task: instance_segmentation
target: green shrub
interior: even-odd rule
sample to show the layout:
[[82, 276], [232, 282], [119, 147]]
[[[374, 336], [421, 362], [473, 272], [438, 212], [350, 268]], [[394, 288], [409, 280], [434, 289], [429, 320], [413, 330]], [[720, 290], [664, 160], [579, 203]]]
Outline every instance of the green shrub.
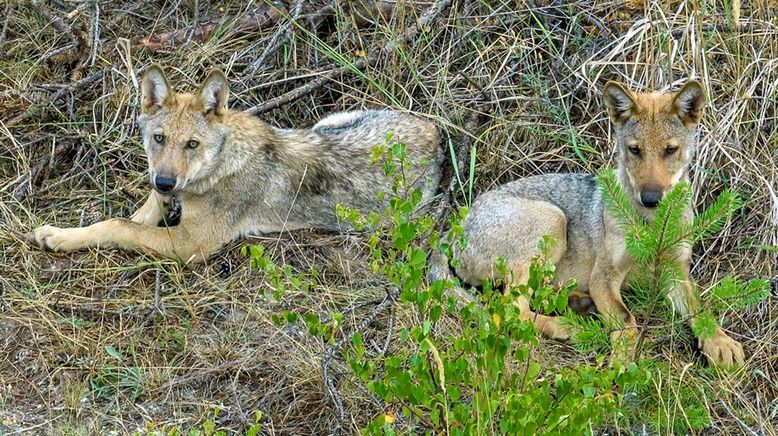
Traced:
[[[344, 353], [351, 370], [387, 408], [363, 430], [371, 435], [420, 432], [431, 434], [590, 434], [605, 427], [637, 429], [646, 424], [663, 433], [705, 428], [711, 422], [704, 403], [717, 376], [712, 370], [689, 371], [714, 382], [698, 383], [682, 380], [667, 362], [659, 362], [638, 353], [633, 362], [607, 362], [609, 326], [597, 317], [582, 318], [566, 310], [567, 294], [576, 284], [553, 289], [554, 267], [547, 258], [554, 241], [547, 237], [538, 242], [541, 254], [533, 262], [528, 283], [502, 292], [502, 282], [486, 283], [480, 294], [474, 293], [474, 301], [463, 307], [451, 294], [457, 283], [446, 281], [425, 284], [429, 247], [451, 253], [453, 244], [466, 244], [462, 237], [462, 223], [467, 213], [466, 207], [451, 215], [448, 234], [441, 238], [434, 217], [420, 212], [422, 193], [408, 185], [401, 170], [408, 164], [403, 143], [392, 143], [390, 134], [385, 145], [374, 148], [374, 159], [394, 181], [385, 212], [364, 214], [339, 205], [339, 216], [364, 232], [370, 248], [370, 266], [376, 277], [395, 288], [398, 303], [412, 308], [420, 323], [402, 331], [387, 356], [369, 351], [359, 330], [352, 335]], [[664, 297], [680, 276], [670, 261], [674, 250], [682, 244], [690, 244], [716, 231], [740, 205], [737, 197], [727, 192], [691, 223], [683, 223], [683, 212], [691, 200], [689, 186], [680, 183], [662, 202], [651, 224], [638, 216], [618, 186], [611, 170], [599, 175], [609, 209], [619, 218], [627, 233], [627, 250], [639, 261], [638, 273], [631, 280], [635, 313], [647, 323], [652, 315], [661, 315], [663, 329], [676, 326]], [[579, 350], [592, 354], [591, 362], [568, 367], [545, 366], [537, 357], [538, 339], [533, 322], [522, 321], [513, 302], [518, 294], [528, 295], [534, 308], [541, 313], [562, 313], [574, 332], [573, 342]], [[708, 304], [703, 305], [694, 334], [703, 337], [709, 333], [709, 321], [722, 309], [747, 306], [765, 298], [768, 289], [763, 279], [745, 283], [728, 276], [712, 289]], [[278, 299], [289, 289], [309, 288], [311, 279], [274, 265], [261, 246], [249, 247], [253, 266], [263, 270]], [[287, 312], [276, 318], [276, 322], [305, 322], [309, 332], [335, 344], [344, 320], [342, 314], [333, 313], [324, 321], [316, 315]], [[504, 263], [498, 262], [497, 269], [505, 272]]]

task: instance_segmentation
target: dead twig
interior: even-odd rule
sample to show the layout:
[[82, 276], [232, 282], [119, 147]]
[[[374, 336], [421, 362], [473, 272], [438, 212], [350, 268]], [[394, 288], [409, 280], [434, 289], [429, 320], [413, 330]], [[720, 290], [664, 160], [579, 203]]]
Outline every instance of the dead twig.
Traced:
[[[54, 147], [52, 153], [41, 158], [31, 169], [29, 177], [21, 183], [14, 193], [14, 198], [19, 202], [32, 193], [33, 187], [38, 186], [46, 179], [50, 177], [56, 164], [75, 147], [75, 141], [71, 140], [64, 140], [57, 143]], [[11, 208], [15, 210], [17, 205], [12, 203]], [[48, 169], [44, 178], [44, 169]]]
[[200, 17], [199, 16], [199, 1], [195, 0], [194, 5], [194, 17], [193, 21], [194, 25], [190, 28], [186, 38], [186, 42], [189, 42], [191, 40], [194, 33], [197, 28], [198, 28], [199, 24]]
[[745, 434], [756, 436], [760, 436], [760, 433], [756, 432], [745, 423], [731, 408], [725, 401], [719, 399], [719, 402], [727, 412], [735, 421], [740, 427]]
[[306, 96], [312, 93], [337, 76], [351, 72], [360, 71], [369, 66], [373, 66], [382, 58], [391, 54], [398, 45], [403, 45], [416, 36], [420, 29], [424, 29], [437, 18], [441, 11], [450, 4], [450, 0], [437, 0], [426, 12], [397, 39], [389, 42], [380, 49], [372, 51], [367, 58], [360, 58], [351, 64], [332, 69], [322, 74], [316, 79], [282, 95], [259, 105], [254, 106], [246, 110], [247, 113], [258, 115], [277, 108]]
[[[166, 33], [151, 36], [140, 40], [140, 44], [151, 52], [155, 52], [161, 48], [167, 46], [184, 43], [188, 40], [194, 40], [202, 42], [208, 41], [210, 37], [216, 29], [220, 27], [223, 20], [219, 19], [214, 19], [207, 23], [203, 24], [195, 23], [194, 29], [184, 29]], [[253, 11], [247, 14], [237, 22], [232, 30], [235, 32], [247, 32], [261, 30], [273, 25], [283, 17], [287, 15], [287, 11], [283, 4], [277, 1], [270, 5], [264, 4], [258, 7]]]
[[277, 51], [290, 36], [292, 31], [292, 24], [299, 19], [304, 1], [302, 0], [297, 0], [295, 3], [292, 15], [287, 22], [280, 26], [273, 35], [262, 54], [249, 64], [247, 71], [254, 74], [265, 62], [267, 58]]
[[333, 434], [338, 434], [347, 427], [347, 416], [344, 405], [336, 386], [331, 369], [332, 362], [335, 356], [342, 351], [343, 346], [358, 332], [362, 332], [388, 307], [392, 307], [399, 295], [399, 288], [393, 288], [387, 292], [386, 297], [377, 304], [370, 313], [358, 326], [348, 333], [343, 335], [335, 344], [328, 347], [325, 351], [322, 361], [322, 376], [326, 392], [338, 414], [339, 420], [339, 425]]
[[9, 1], [6, 7], [5, 12], [5, 18], [3, 22], [2, 30], [0, 32], [0, 45], [5, 41], [7, 34], [9, 23], [13, 5], [13, 1]]
[[[41, 105], [38, 109], [42, 109], [51, 105], [66, 95], [86, 88], [103, 78], [106, 72], [106, 69], [100, 69], [76, 82], [69, 84], [61, 85], [59, 89], [46, 103]], [[31, 117], [33, 107], [31, 106], [28, 110], [20, 114], [16, 117], [10, 120], [6, 125], [9, 128], [19, 124]]]
[[97, 56], [97, 52], [100, 39], [100, 25], [99, 21], [100, 17], [100, 12], [99, 1], [95, 0], [93, 4], [94, 13], [92, 26], [90, 30], [90, 40], [91, 49], [89, 59], [89, 66], [94, 66]]
[[79, 54], [85, 45], [83, 35], [76, 31], [70, 26], [60, 17], [56, 15], [40, 4], [38, 0], [30, 0], [30, 5], [41, 15], [45, 18], [60, 32], [68, 36], [73, 44], [75, 50], [76, 50]]
[[316, 79], [280, 96], [270, 100], [262, 104], [249, 108], [245, 112], [255, 115], [262, 114], [292, 102], [308, 95], [320, 88], [334, 78], [353, 68], [359, 70], [363, 69], [366, 64], [365, 59], [360, 59], [351, 67], [343, 67], [334, 69], [327, 72]]

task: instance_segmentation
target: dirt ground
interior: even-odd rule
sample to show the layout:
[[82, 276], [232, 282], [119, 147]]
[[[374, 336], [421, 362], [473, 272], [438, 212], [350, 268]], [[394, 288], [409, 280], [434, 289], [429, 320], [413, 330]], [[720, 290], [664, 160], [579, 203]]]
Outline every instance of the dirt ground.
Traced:
[[[381, 295], [368, 272], [366, 241], [358, 235], [336, 235], [305, 231], [240, 240], [220, 251], [206, 265], [188, 268], [149, 256], [101, 249], [65, 255], [42, 252], [24, 236], [38, 225], [84, 226], [109, 217], [129, 217], [150, 189], [137, 127], [139, 74], [153, 62], [164, 66], [179, 90], [195, 88], [211, 68], [222, 68], [231, 82], [232, 108], [251, 110], [272, 125], [305, 128], [332, 111], [363, 108], [398, 108], [432, 119], [444, 129], [453, 157], [465, 137], [471, 138], [477, 158], [473, 175], [463, 161], [465, 187], [456, 191], [450, 208], [467, 204], [478, 192], [519, 177], [548, 172], [594, 171], [610, 163], [614, 152], [600, 91], [606, 80], [620, 80], [634, 89], [676, 89], [688, 76], [698, 78], [707, 88], [709, 104], [699, 135], [700, 146], [691, 172], [697, 207], [708, 205], [725, 186], [738, 191], [746, 205], [720, 233], [695, 246], [693, 273], [703, 292], [726, 274], [772, 279], [773, 295], [752, 309], [727, 312], [720, 322], [746, 348], [747, 365], [738, 372], [721, 374], [713, 386], [719, 397], [709, 399], [710, 434], [778, 434], [778, 102], [778, 6], [773, 2], [641, 1], [440, 1], [356, 2], [294, 1], [2, 1], [0, 22], [0, 434], [113, 434], [195, 428], [210, 420], [227, 432], [244, 432], [261, 410], [263, 431], [268, 434], [326, 434], [337, 427], [340, 418], [322, 382], [322, 359], [327, 345], [296, 325], [277, 327], [270, 318], [284, 309], [305, 309], [325, 316], [331, 310], [342, 311]], [[275, 261], [298, 271], [318, 270], [316, 288], [287, 294], [279, 301], [256, 292], [271, 286], [239, 250], [246, 242], [265, 244]], [[347, 432], [356, 432], [382, 410], [350, 380], [348, 367], [336, 358], [337, 385], [347, 416]], [[655, 350], [680, 371], [705, 362], [693, 346], [657, 338]], [[567, 345], [544, 340], [544, 356], [550, 364], [587, 359]], [[393, 328], [396, 332], [415, 323], [411, 308], [397, 306]], [[369, 329], [368, 338], [384, 338], [388, 314], [381, 315]], [[370, 310], [351, 310], [345, 325], [359, 323]], [[476, 118], [475, 128], [464, 130], [465, 123]]]

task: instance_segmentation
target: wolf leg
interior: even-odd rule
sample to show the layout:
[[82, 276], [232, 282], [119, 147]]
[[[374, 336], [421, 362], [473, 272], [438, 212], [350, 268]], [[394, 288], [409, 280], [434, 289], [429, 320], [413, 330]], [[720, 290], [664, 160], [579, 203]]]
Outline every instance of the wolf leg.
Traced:
[[[495, 268], [495, 263], [498, 258], [503, 258], [511, 276], [506, 279], [506, 284], [515, 285], [526, 284], [529, 276], [529, 268], [534, 257], [539, 254], [538, 243], [546, 235], [552, 236], [556, 242], [549, 260], [553, 263], [558, 263], [567, 250], [567, 220], [562, 210], [550, 203], [538, 200], [531, 200], [504, 193], [485, 193], [477, 200], [466, 220], [464, 234], [469, 242], [459, 255], [460, 265], [457, 269], [457, 274], [464, 282], [475, 285], [479, 284], [483, 281], [500, 278]], [[570, 338], [569, 330], [559, 322], [559, 317], [542, 315], [531, 310], [528, 298], [520, 295], [514, 303], [519, 307], [522, 319], [533, 321], [539, 331], [547, 337], [563, 340]]]
[[621, 295], [621, 289], [626, 273], [610, 265], [602, 256], [595, 261], [590, 281], [590, 295], [599, 313], [614, 326], [615, 330], [611, 334], [611, 340], [614, 356], [620, 360], [627, 360], [634, 346], [638, 331], [636, 319], [623, 302]]
[[[521, 319], [525, 320], [532, 321], [539, 332], [545, 336], [553, 339], [562, 340], [567, 340], [571, 337], [569, 329], [561, 324], [558, 316], [550, 316], [537, 313], [531, 309], [528, 297], [524, 295], [519, 295], [513, 303], [519, 308]], [[513, 272], [513, 278], [509, 284], [515, 286], [527, 284], [528, 277], [529, 265], [522, 265], [519, 271]], [[510, 286], [506, 286], [506, 292], [509, 291]]]
[[210, 237], [206, 229], [188, 227], [183, 225], [172, 227], [159, 227], [140, 224], [124, 219], [110, 219], [87, 227], [77, 228], [59, 228], [51, 226], [43, 226], [34, 230], [33, 237], [40, 247], [55, 251], [69, 252], [91, 247], [100, 248], [116, 248], [139, 251], [149, 251], [168, 258], [177, 258], [184, 262], [192, 261], [201, 262], [220, 246], [222, 241], [214, 237]]
[[[740, 343], [729, 336], [717, 325], [716, 330], [712, 337], [698, 340], [699, 347], [710, 363], [724, 367], [730, 367], [736, 364], [744, 365], [745, 357], [743, 347]], [[679, 283], [668, 295], [675, 310], [682, 316], [692, 315], [689, 321], [693, 327], [697, 317], [692, 316], [700, 311], [700, 302], [694, 284], [689, 275], [689, 264], [685, 262], [682, 268], [684, 278]]]

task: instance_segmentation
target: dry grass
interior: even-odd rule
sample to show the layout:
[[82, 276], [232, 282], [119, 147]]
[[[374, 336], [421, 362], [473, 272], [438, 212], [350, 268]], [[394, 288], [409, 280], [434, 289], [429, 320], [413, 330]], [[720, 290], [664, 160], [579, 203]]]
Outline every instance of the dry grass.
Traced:
[[[319, 271], [315, 289], [288, 294], [279, 301], [260, 297], [257, 290], [269, 286], [241, 254], [236, 242], [203, 266], [185, 270], [172, 262], [116, 251], [96, 251], [66, 255], [46, 254], [27, 243], [22, 235], [39, 225], [82, 226], [110, 216], [128, 217], [148, 191], [144, 160], [135, 125], [138, 71], [153, 61], [164, 65], [181, 87], [194, 87], [212, 66], [224, 69], [232, 82], [233, 108], [250, 108], [373, 53], [377, 58], [363, 71], [344, 70], [316, 92], [263, 114], [265, 120], [283, 126], [307, 126], [330, 111], [368, 107], [401, 107], [434, 119], [456, 140], [470, 111], [489, 111], [476, 135], [477, 158], [472, 195], [519, 176], [556, 171], [594, 171], [610, 161], [611, 135], [598, 92], [607, 79], [620, 79], [635, 88], [672, 88], [693, 75], [707, 86], [711, 108], [705, 118], [693, 175], [697, 205], [708, 204], [725, 185], [735, 188], [746, 199], [746, 207], [720, 234], [697, 246], [693, 274], [705, 290], [726, 273], [773, 278], [774, 290], [778, 271], [778, 128], [778, 24], [774, 2], [744, 2], [737, 28], [732, 29], [732, 2], [685, 1], [656, 4], [581, 1], [565, 2], [456, 1], [416, 37], [388, 52], [373, 51], [404, 32], [432, 2], [400, 2], [393, 15], [374, 24], [361, 22], [346, 7], [316, 15], [325, 2], [291, 2], [288, 11], [301, 4], [296, 25], [283, 18], [271, 25], [243, 32], [234, 24], [258, 6], [242, 2], [178, 1], [53, 2], [39, 6], [63, 21], [65, 32], [25, 2], [4, 1], [5, 21], [0, 26], [0, 263], [0, 433], [128, 433], [152, 423], [154, 428], [199, 426], [219, 406], [218, 427], [241, 432], [261, 409], [268, 434], [322, 434], [334, 427], [338, 416], [324, 393], [320, 363], [325, 345], [296, 326], [276, 327], [270, 317], [289, 307], [326, 315], [329, 310], [343, 310], [382, 292], [367, 286], [366, 247], [360, 236], [337, 236], [303, 232], [258, 238], [278, 261], [300, 271]], [[713, 433], [742, 434], [747, 426], [760, 434], [778, 434], [778, 301], [775, 292], [769, 300], [745, 312], [727, 314], [722, 324], [745, 344], [749, 361], [741, 372], [690, 382], [714, 384], [718, 397], [709, 399]], [[191, 27], [195, 20], [218, 22], [209, 41], [192, 40], [151, 53], [136, 43], [140, 37]], [[354, 431], [375, 416], [376, 406], [351, 383], [339, 384]], [[703, 360], [670, 337], [657, 348], [680, 373]], [[548, 361], [582, 359], [566, 346], [544, 341]], [[398, 306], [394, 331], [414, 323], [414, 313]], [[462, 205], [470, 198], [467, 185], [455, 198]], [[380, 341], [385, 315], [371, 332]], [[129, 57], [120, 38], [130, 38], [132, 47]], [[364, 309], [351, 316], [358, 323]]]

